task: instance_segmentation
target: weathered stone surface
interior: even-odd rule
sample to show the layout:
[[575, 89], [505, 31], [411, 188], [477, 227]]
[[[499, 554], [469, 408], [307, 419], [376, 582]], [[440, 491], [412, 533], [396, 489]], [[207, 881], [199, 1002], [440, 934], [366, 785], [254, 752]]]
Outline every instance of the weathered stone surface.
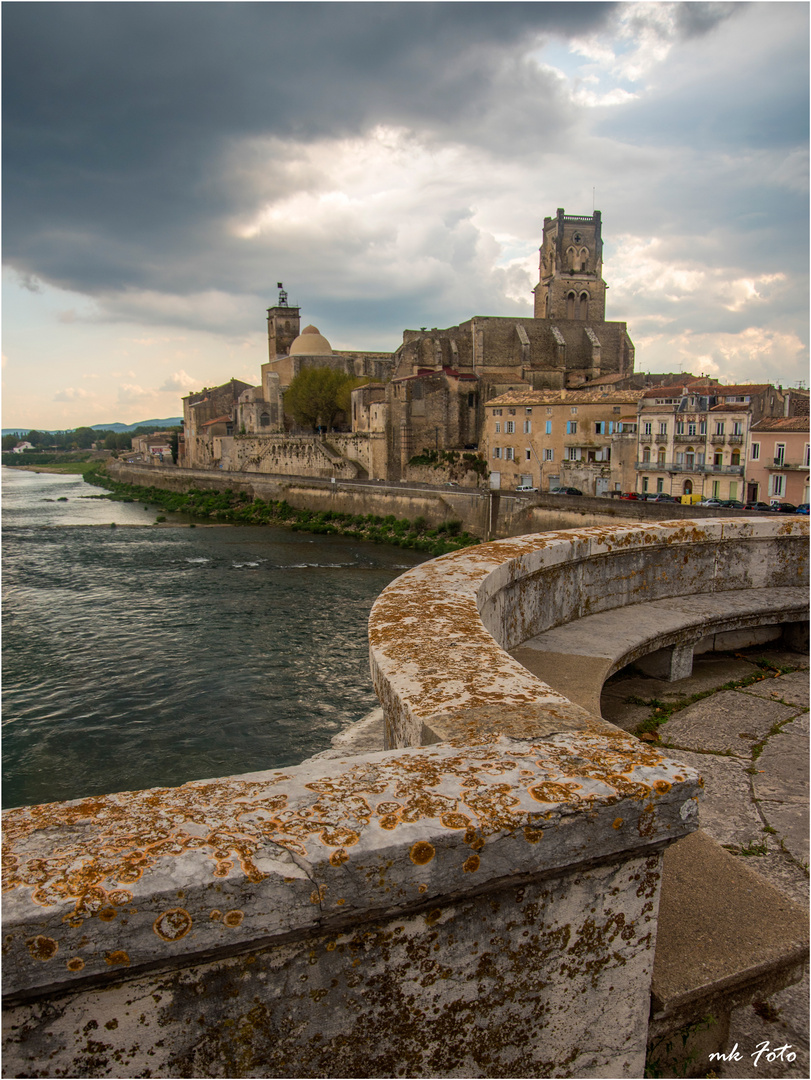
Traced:
[[762, 682], [746, 688], [746, 692], [758, 696], [776, 698], [788, 704], [809, 708], [809, 679], [807, 671], [797, 671], [775, 677], [771, 682]]
[[748, 706], [749, 699], [738, 691], [722, 691], [711, 698], [697, 702], [678, 712], [660, 730], [663, 743], [670, 747], [688, 747], [699, 750], [730, 753], [736, 756], [749, 758], [754, 744], [766, 737], [774, 724], [790, 719], [794, 712], [793, 708], [765, 699], [755, 713]]
[[675, 759], [697, 770], [703, 779], [705, 795], [701, 809], [701, 827], [703, 832], [722, 845], [744, 846], [752, 842], [761, 843], [767, 839], [763, 829], [764, 823], [752, 801], [751, 784], [752, 776], [746, 771], [750, 762], [736, 757], [730, 757], [679, 750], [672, 752]]
[[[741, 1007], [732, 1012], [728, 1042], [729, 1049], [737, 1045], [740, 1059], [719, 1063], [706, 1061], [707, 1069], [712, 1068], [717, 1076], [731, 1080], [753, 1080], [758, 1077], [767, 1080], [805, 1080], [811, 1073], [809, 1059], [808, 1022], [809, 980], [807, 970], [802, 981], [795, 986], [778, 992], [768, 999], [768, 1010], [764, 1010], [762, 1001]], [[769, 1049], [757, 1053], [767, 1043]], [[780, 1053], [776, 1052], [782, 1047], [786, 1048]]]

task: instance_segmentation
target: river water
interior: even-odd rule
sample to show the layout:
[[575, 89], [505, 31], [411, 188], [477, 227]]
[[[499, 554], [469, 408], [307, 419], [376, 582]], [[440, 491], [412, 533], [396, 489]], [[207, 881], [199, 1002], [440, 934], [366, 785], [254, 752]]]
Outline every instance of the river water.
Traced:
[[188, 519], [169, 514], [167, 526], [155, 525], [156, 508], [87, 497], [102, 492], [76, 476], [3, 470], [3, 807], [67, 799], [292, 765], [328, 747], [332, 737], [378, 704], [370, 683], [366, 629], [371, 602], [392, 579], [425, 557], [407, 550], [265, 527], [188, 527]]

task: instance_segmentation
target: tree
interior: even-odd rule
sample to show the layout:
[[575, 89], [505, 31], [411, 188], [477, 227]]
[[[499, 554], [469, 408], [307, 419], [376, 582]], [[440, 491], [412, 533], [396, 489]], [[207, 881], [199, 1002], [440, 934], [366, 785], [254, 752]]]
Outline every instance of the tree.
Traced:
[[349, 411], [349, 394], [358, 380], [344, 372], [324, 367], [303, 369], [291, 381], [284, 398], [285, 411], [302, 427], [314, 428], [321, 426], [331, 429], [340, 413]]

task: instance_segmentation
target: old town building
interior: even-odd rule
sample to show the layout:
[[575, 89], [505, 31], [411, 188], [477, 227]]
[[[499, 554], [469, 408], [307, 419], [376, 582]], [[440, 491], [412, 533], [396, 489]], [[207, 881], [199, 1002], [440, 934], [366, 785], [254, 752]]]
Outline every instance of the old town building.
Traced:
[[746, 499], [752, 501], [802, 503], [809, 503], [809, 416], [767, 417], [754, 424], [751, 429], [746, 466]]
[[485, 405], [486, 416], [481, 446], [490, 470], [491, 487], [512, 490], [520, 486], [546, 491], [560, 486], [573, 487], [588, 495], [600, 495], [627, 489], [634, 470], [636, 443], [637, 404], [644, 391], [563, 391], [518, 390], [501, 395]]

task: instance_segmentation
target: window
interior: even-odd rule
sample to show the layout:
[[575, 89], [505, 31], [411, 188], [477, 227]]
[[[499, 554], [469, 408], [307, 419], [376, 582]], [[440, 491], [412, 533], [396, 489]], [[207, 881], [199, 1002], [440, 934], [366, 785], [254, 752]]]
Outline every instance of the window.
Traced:
[[527, 461], [531, 460], [532, 453], [530, 448], [526, 448], [525, 453], [525, 457]]
[[500, 447], [494, 447], [493, 452], [493, 458], [498, 459], [502, 458], [502, 452]]
[[512, 416], [516, 415], [516, 409], [512, 408], [511, 408], [509, 409], [508, 410], [508, 415]]
[[506, 447], [504, 456], [506, 460], [511, 461], [515, 458], [514, 448], [510, 447]]
[[689, 437], [695, 437], [697, 433], [697, 426], [695, 422], [688, 422], [687, 427], [687, 433]]
[[666, 451], [664, 447], [661, 447], [658, 452], [657, 463], [663, 466], [666, 464]]
[[599, 422], [595, 422], [595, 434], [600, 435], [606, 434], [606, 426], [604, 420]]
[[551, 434], [552, 432], [552, 421], [547, 419], [546, 424], [546, 434]]
[[731, 455], [731, 466], [740, 466], [740, 450], [736, 448], [733, 451]]
[[732, 481], [734, 482], [730, 482], [729, 489], [729, 499], [736, 500], [737, 498], [737, 482]]
[[664, 490], [664, 479], [660, 476], [657, 480], [657, 485], [656, 489], [657, 493], [662, 493]]
[[578, 408], [576, 407], [571, 407], [570, 412], [572, 415], [576, 415], [578, 412]]
[[554, 449], [544, 449], [544, 461], [554, 461]]
[[759, 460], [760, 456], [760, 442], [753, 442], [751, 448], [751, 460]]
[[547, 407], [546, 410], [546, 415], [550, 417], [553, 413], [553, 409], [551, 407]]
[[733, 421], [733, 427], [732, 434], [736, 436], [741, 436], [743, 433], [743, 426], [741, 421]]
[[505, 433], [510, 433], [508, 434], [514, 433], [515, 429], [515, 421], [506, 421], [504, 428]]
[[526, 407], [525, 410], [525, 414], [527, 415], [531, 415], [532, 413], [532, 408], [530, 407]]
[[567, 421], [566, 432], [568, 434], [577, 434], [577, 421]]
[[652, 435], [652, 422], [644, 422], [643, 433], [646, 435]]
[[715, 427], [715, 435], [724, 435], [725, 431], [725, 426], [724, 422], [716, 422]]
[[667, 422], [659, 422], [659, 435], [667, 435]]
[[780, 443], [776, 443], [775, 446], [774, 459], [774, 463], [781, 466], [784, 464], [785, 456], [785, 444]]
[[476, 403], [476, 397], [475, 393], [470, 392], [472, 393], [468, 393], [468, 407], [471, 408], [475, 407]]
[[647, 493], [648, 489], [648, 477], [643, 477], [642, 480], [642, 491]]
[[720, 481], [716, 480], [712, 482], [712, 498], [720, 498]]
[[643, 463], [650, 463], [651, 458], [651, 454], [650, 447], [646, 446], [643, 448], [643, 452], [642, 459]]
[[265, 427], [270, 425], [270, 417], [268, 413], [263, 412], [260, 417], [260, 426]]
[[776, 496], [783, 496], [785, 491], [785, 476], [778, 474], [772, 476], [770, 479], [770, 494]]
[[678, 465], [684, 465], [684, 452], [678, 450], [675, 455], [676, 463]]
[[807, 468], [811, 463], [811, 447], [809, 444], [805, 444], [804, 457], [804, 464]]
[[523, 425], [523, 429], [524, 433], [531, 433], [531, 427], [532, 423], [531, 420], [525, 420]]
[[678, 435], [685, 433], [685, 425], [683, 421], [676, 421], [675, 432]]
[[493, 411], [493, 415], [496, 416], [501, 416], [502, 414], [502, 409], [498, 408], [500, 409], [494, 409]]
[[703, 466], [705, 463], [705, 456], [704, 452], [696, 452], [696, 464]]
[[501, 431], [501, 423], [496, 421], [495, 426], [495, 433], [500, 433]]
[[706, 436], [707, 432], [707, 421], [702, 419], [699, 423], [699, 434], [702, 436]]
[[716, 451], [713, 456], [713, 467], [719, 468], [723, 466], [723, 452]]

